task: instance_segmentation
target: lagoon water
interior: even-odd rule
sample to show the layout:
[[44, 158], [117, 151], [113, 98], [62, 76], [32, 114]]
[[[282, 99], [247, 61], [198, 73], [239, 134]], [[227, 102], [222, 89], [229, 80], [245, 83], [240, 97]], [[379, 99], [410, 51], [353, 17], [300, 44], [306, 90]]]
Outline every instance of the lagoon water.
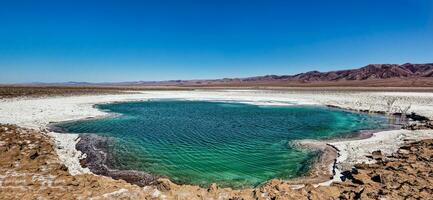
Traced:
[[298, 149], [290, 145], [290, 141], [302, 139], [324, 139], [345, 137], [359, 130], [382, 128], [387, 125], [385, 117], [380, 116], [349, 112], [330, 108], [314, 106], [261, 106], [236, 103], [167, 100], [161, 101], [156, 101], [118, 103], [98, 105], [99, 109], [119, 114], [112, 117], [63, 123], [58, 125], [67, 132], [78, 133], [94, 133], [112, 138], [114, 142], [110, 147], [109, 153], [114, 157], [113, 165], [118, 169], [129, 169], [145, 171], [155, 175], [167, 177], [176, 182], [206, 186], [214, 182], [221, 186], [240, 187], [247, 187], [256, 185], [273, 178], [279, 178], [286, 179], [296, 177], [306, 173], [316, 154], [306, 149]]

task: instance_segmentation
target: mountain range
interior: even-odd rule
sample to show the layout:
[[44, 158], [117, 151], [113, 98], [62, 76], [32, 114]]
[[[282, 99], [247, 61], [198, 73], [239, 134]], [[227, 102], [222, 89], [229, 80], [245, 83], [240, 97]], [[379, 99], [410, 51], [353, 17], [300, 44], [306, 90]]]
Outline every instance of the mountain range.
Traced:
[[328, 86], [365, 86], [370, 87], [374, 86], [405, 87], [433, 87], [433, 63], [417, 64], [406, 63], [404, 64], [370, 64], [357, 69], [341, 70], [325, 72], [313, 71], [292, 75], [270, 75], [241, 78], [228, 78], [216, 79], [194, 80], [179, 80], [157, 81], [139, 81], [107, 83], [74, 82], [54, 83], [34, 83], [29, 85], [48, 86], [56, 85], [67, 86], [114, 86], [143, 87], [170, 86], [189, 87], [230, 87], [276, 86], [288, 87]]
[[402, 65], [396, 64], [371, 64], [357, 69], [343, 70], [325, 72], [313, 71], [292, 75], [270, 75], [242, 78], [229, 78], [212, 80], [178, 81], [164, 82], [167, 84], [201, 86], [199, 85], [218, 86], [232, 85], [237, 86], [307, 86], [433, 86], [433, 63], [421, 64], [415, 64], [407, 63]]
[[395, 78], [426, 77], [433, 77], [433, 63], [427, 64], [413, 64], [407, 63], [402, 65], [394, 64], [371, 64], [358, 69], [333, 71], [327, 72], [312, 71], [291, 76], [271, 76], [276, 79], [295, 80], [304, 82], [319, 81], [323, 81], [356, 80], [361, 81], [361, 80], [384, 79]]

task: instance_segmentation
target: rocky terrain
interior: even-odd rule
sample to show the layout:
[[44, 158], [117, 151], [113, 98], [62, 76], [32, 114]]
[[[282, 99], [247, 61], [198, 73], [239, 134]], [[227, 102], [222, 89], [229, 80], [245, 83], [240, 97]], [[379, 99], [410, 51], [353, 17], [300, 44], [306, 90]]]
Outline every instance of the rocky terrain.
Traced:
[[100, 87], [42, 87], [30, 86], [32, 87], [26, 86], [0, 86], [0, 99], [4, 98], [21, 97], [35, 97], [54, 96], [58, 95], [59, 96], [70, 96], [74, 95], [95, 94], [115, 94], [120, 92], [120, 89], [116, 88]]
[[128, 184], [124, 181], [120, 180], [116, 180], [106, 177], [88, 174], [73, 176], [68, 173], [68, 168], [60, 162], [54, 150], [50, 138], [46, 135], [40, 132], [28, 129], [23, 129], [10, 125], [1, 125], [0, 130], [0, 199], [82, 199], [90, 197], [95, 197], [96, 199], [119, 198], [127, 191], [127, 197], [135, 199], [146, 198], [140, 187]]
[[215, 184], [207, 188], [201, 188], [197, 186], [181, 185], [174, 184], [167, 179], [159, 179], [151, 185], [142, 187], [130, 184], [122, 180], [115, 180], [108, 177], [89, 174], [84, 174], [73, 176], [68, 173], [68, 168], [60, 162], [54, 150], [52, 141], [45, 133], [30, 129], [26, 129], [11, 125], [0, 125], [0, 199], [84, 199], [92, 197], [94, 199], [430, 199], [433, 194], [433, 140], [409, 141], [396, 152], [391, 155], [385, 155], [379, 151], [374, 152], [369, 156], [377, 162], [370, 164], [356, 164], [352, 170], [343, 172], [344, 176], [341, 183], [334, 183], [328, 187], [308, 185], [299, 189], [294, 189], [288, 182], [276, 179], [255, 188], [239, 190], [234, 190], [227, 188], [218, 188]]
[[62, 84], [33, 85], [0, 85], [0, 99], [14, 98], [21, 97], [36, 97], [63, 96], [93, 95], [99, 94], [100, 95], [127, 93], [133, 93], [138, 90], [168, 90], [166, 89], [175, 90], [188, 90], [188, 88], [158, 87], [143, 87], [121, 86], [117, 86], [95, 85], [92, 84], [88, 85], [68, 85], [66, 86]]

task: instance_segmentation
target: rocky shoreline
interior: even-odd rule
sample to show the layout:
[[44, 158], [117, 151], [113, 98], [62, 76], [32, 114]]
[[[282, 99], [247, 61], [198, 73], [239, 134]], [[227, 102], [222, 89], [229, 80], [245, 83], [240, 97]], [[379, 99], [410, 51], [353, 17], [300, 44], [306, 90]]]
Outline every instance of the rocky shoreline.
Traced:
[[[127, 197], [130, 199], [147, 199], [146, 195], [142, 192], [142, 188], [129, 184], [122, 180], [114, 180], [108, 177], [85, 173], [75, 175], [71, 175], [68, 168], [60, 159], [55, 149], [55, 145], [50, 137], [47, 133], [32, 129], [21, 128], [14, 125], [0, 124], [0, 199], [72, 199], [86, 199], [91, 197], [102, 199], [114, 199]], [[126, 197], [124, 191], [128, 192]]]
[[[139, 186], [154, 185], [158, 177], [141, 171], [131, 170], [122, 170], [116, 169], [113, 165], [113, 158], [109, 151], [109, 145], [114, 142], [111, 138], [89, 133], [90, 134], [78, 134], [76, 140], [74, 147], [76, 150], [84, 155], [79, 157], [79, 164], [81, 168], [85, 169], [89, 169], [91, 173], [104, 176], [110, 177], [116, 180], [123, 180], [129, 183], [134, 184]], [[48, 131], [55, 134], [55, 137], [62, 134], [68, 134], [62, 128], [55, 125], [59, 123], [50, 123], [48, 127]]]
[[[386, 182], [375, 186], [375, 190], [367, 193], [364, 185], [350, 179], [351, 166], [357, 166], [362, 162], [370, 170], [377, 169], [377, 162], [371, 154], [374, 150], [380, 149], [385, 159], [399, 151], [399, 146], [412, 145], [411, 142], [422, 141], [433, 137], [433, 130], [418, 130], [431, 127], [431, 123], [412, 123], [401, 130], [387, 131], [372, 134], [369, 138], [361, 140], [334, 142], [329, 143], [337, 149], [339, 154], [336, 164], [343, 170], [339, 172], [347, 178], [340, 183], [329, 183], [327, 187], [320, 185], [307, 183], [301, 189], [293, 190], [293, 184], [282, 180], [272, 180], [263, 185], [253, 189], [234, 190], [229, 188], [218, 188], [215, 184], [208, 188], [201, 188], [196, 186], [172, 184], [168, 179], [157, 179], [154, 185], [141, 187], [107, 177], [87, 173], [89, 168], [82, 168], [78, 160], [82, 157], [81, 152], [76, 150], [75, 144], [80, 141], [78, 135], [53, 133], [45, 130], [49, 123], [93, 117], [102, 117], [108, 114], [96, 109], [92, 105], [105, 102], [146, 100], [152, 98], [176, 98], [190, 100], [226, 100], [255, 102], [259, 104], [273, 102], [301, 102], [306, 104], [327, 105], [337, 106], [344, 109], [367, 110], [374, 112], [385, 112], [389, 109], [383, 100], [391, 97], [397, 99], [396, 107], [404, 107], [411, 106], [410, 111], [433, 119], [433, 94], [427, 93], [395, 92], [365, 92], [353, 93], [349, 91], [334, 92], [246, 91], [194, 91], [184, 92], [157, 91], [132, 94], [58, 97], [0, 100], [0, 123], [8, 123], [31, 129], [26, 129], [13, 126], [7, 132], [17, 137], [13, 140], [22, 144], [12, 143], [8, 140], [0, 139], [0, 149], [6, 144], [6, 151], [2, 150], [1, 159], [11, 146], [33, 147], [33, 139], [37, 142], [43, 141], [51, 147], [50, 160], [38, 161], [38, 165], [45, 170], [47, 163], [58, 163], [66, 166], [60, 168], [67, 177], [74, 177], [73, 187], [54, 191], [56, 195], [74, 197], [91, 197], [102, 198], [101, 194], [111, 197], [133, 199], [201, 199], [205, 198], [222, 199], [308, 199], [328, 199], [333, 198], [352, 199], [360, 196], [364, 198], [395, 197], [402, 198], [407, 194], [418, 196], [426, 192], [431, 195], [431, 188], [414, 191], [400, 191], [400, 187], [390, 192]], [[29, 190], [22, 189], [9, 191], [12, 187], [0, 185], [0, 197], [12, 197], [6, 199], [19, 199], [24, 195], [33, 195], [34, 199], [47, 193], [32, 193], [35, 184], [41, 185], [33, 180], [34, 175], [29, 178], [24, 178], [28, 175], [26, 171], [20, 179], [14, 181], [30, 180]], [[24, 158], [31, 157], [24, 151], [14, 151], [14, 156], [19, 155], [21, 160], [6, 159], [0, 162], [6, 163], [5, 170], [0, 173], [0, 184], [7, 183], [7, 177], [14, 177], [20, 169], [12, 167], [10, 163], [27, 162]], [[47, 185], [42, 189], [53, 192], [52, 185]], [[423, 181], [431, 182], [431, 177], [422, 176]], [[421, 145], [422, 151], [426, 148], [431, 150], [431, 145]], [[378, 194], [379, 189], [384, 187], [388, 192]], [[104, 184], [117, 181], [113, 187]], [[407, 160], [401, 159], [397, 161], [405, 165]], [[33, 135], [30, 139], [26, 138], [29, 134], [20, 134], [24, 132]], [[404, 181], [408, 178], [403, 174], [400, 179]], [[430, 166], [432, 161], [424, 161]], [[392, 192], [401, 192], [397, 196]], [[51, 176], [42, 178], [49, 180]], [[64, 187], [56, 185], [56, 189]], [[39, 187], [34, 191], [42, 191]], [[39, 155], [35, 160], [42, 159]], [[411, 166], [415, 171], [417, 166]], [[412, 153], [417, 157], [418, 153]], [[59, 173], [55, 168], [55, 174]], [[61, 179], [64, 183], [68, 181]]]
[[340, 174], [337, 167], [337, 159], [340, 155], [340, 150], [331, 144], [334, 142], [341, 142], [359, 140], [367, 139], [372, 137], [376, 133], [381, 131], [390, 130], [397, 130], [400, 126], [392, 124], [390, 126], [396, 126], [385, 129], [369, 130], [357, 132], [344, 138], [339, 138], [327, 140], [304, 140], [292, 141], [291, 145], [295, 146], [298, 148], [306, 148], [317, 152], [318, 156], [316, 160], [314, 161], [308, 174], [300, 177], [287, 180], [285, 182], [293, 185], [293, 188], [299, 188], [304, 186], [307, 184], [312, 184], [316, 186], [329, 186], [333, 182], [340, 181], [344, 175]]
[[110, 138], [99, 136], [95, 134], [80, 134], [79, 138], [80, 138], [79, 142], [76, 145], [77, 150], [82, 152], [86, 154], [86, 157], [80, 160], [80, 164], [84, 167], [88, 167], [92, 173], [99, 175], [107, 176], [117, 180], [119, 179], [124, 180], [129, 183], [138, 185], [139, 186], [153, 185], [157, 182], [157, 177], [147, 173], [141, 171], [131, 170], [121, 170], [113, 169], [112, 163], [112, 159], [108, 151], [108, 147], [110, 142], [112, 142]]
[[331, 180], [335, 174], [335, 168], [334, 168], [336, 160], [338, 153], [337, 149], [329, 145], [325, 141], [309, 140], [302, 140], [300, 141], [293, 141], [292, 144], [298, 148], [307, 148], [317, 152], [317, 157], [312, 163], [309, 172], [304, 176], [299, 177], [288, 180], [285, 180], [286, 183], [292, 185], [293, 188], [298, 188], [303, 187], [307, 184], [316, 184], [325, 183]]
[[72, 199], [94, 198], [99, 199], [379, 199], [383, 198], [392, 199], [412, 198], [417, 199], [429, 199], [433, 194], [433, 179], [431, 175], [433, 167], [433, 139], [417, 141], [406, 141], [395, 153], [385, 154], [380, 151], [375, 151], [368, 156], [376, 162], [369, 164], [357, 164], [349, 171], [343, 172], [345, 179], [339, 183], [333, 183], [329, 186], [316, 186], [309, 184], [299, 189], [293, 189], [291, 184], [285, 181], [274, 179], [256, 188], [249, 189], [235, 190], [228, 188], [218, 188], [215, 184], [206, 189], [195, 186], [174, 184], [167, 179], [158, 179], [154, 185], [142, 187], [128, 183], [122, 180], [114, 180], [108, 177], [91, 174], [82, 174], [73, 176], [68, 173], [68, 167], [62, 164], [54, 150], [54, 145], [46, 133], [35, 130], [22, 128], [12, 125], [0, 125], [0, 199], [33, 199], [37, 198]]
[[[391, 124], [391, 128], [358, 132], [346, 138], [320, 141], [314, 140], [304, 140], [292, 142], [292, 145], [302, 148], [307, 148], [317, 152], [317, 158], [313, 161], [307, 174], [303, 176], [283, 181], [292, 188], [301, 188], [308, 184], [312, 184], [315, 186], [328, 186], [333, 182], [338, 182], [347, 178], [347, 168], [338, 169], [337, 164], [337, 159], [340, 155], [340, 150], [336, 147], [332, 145], [332, 142], [340, 142], [366, 139], [371, 137], [377, 132], [387, 130], [396, 130], [400, 128], [404, 128], [411, 127], [411, 131], [430, 127], [431, 121], [426, 117], [412, 113], [406, 117], [411, 120], [423, 120], [421, 121], [412, 121], [403, 125]], [[80, 160], [80, 163], [83, 168], [89, 168], [92, 173], [110, 177], [116, 180], [120, 179], [132, 184], [142, 186], [156, 185], [158, 182], [158, 178], [161, 178], [145, 172], [133, 170], [119, 170], [112, 166], [113, 160], [108, 150], [108, 146], [113, 141], [109, 138], [92, 134], [79, 134], [79, 140], [76, 145], [76, 149], [87, 156]], [[51, 131], [64, 132], [55, 125], [49, 127]], [[368, 110], [357, 110], [353, 109], [350, 111], [359, 112], [363, 112], [372, 113]], [[392, 116], [402, 117], [398, 114], [392, 114]], [[328, 106], [334, 108], [343, 109], [335, 106]], [[379, 114], [386, 114], [379, 112], [372, 112]], [[170, 183], [173, 184], [182, 184], [180, 183]]]

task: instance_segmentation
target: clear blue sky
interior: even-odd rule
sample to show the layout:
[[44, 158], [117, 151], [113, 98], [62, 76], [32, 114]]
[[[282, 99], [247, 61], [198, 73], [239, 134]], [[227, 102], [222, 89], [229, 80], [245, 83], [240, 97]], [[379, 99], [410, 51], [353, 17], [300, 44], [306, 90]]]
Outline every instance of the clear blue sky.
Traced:
[[24, 1], [16, 0], [0, 0], [0, 83], [86, 81], [95, 82], [114, 81], [220, 78], [225, 77], [244, 77], [269, 74], [292, 74], [312, 70], [324, 71], [359, 67], [371, 63], [403, 63], [407, 62], [420, 63], [433, 62], [433, 0], [362, 0], [285, 1], [223, 0], [207, 1], [203, 0], [191, 1], [186, 0], [160, 1], [130, 0], [106, 1], [55, 0], [51, 1], [41, 0]]

